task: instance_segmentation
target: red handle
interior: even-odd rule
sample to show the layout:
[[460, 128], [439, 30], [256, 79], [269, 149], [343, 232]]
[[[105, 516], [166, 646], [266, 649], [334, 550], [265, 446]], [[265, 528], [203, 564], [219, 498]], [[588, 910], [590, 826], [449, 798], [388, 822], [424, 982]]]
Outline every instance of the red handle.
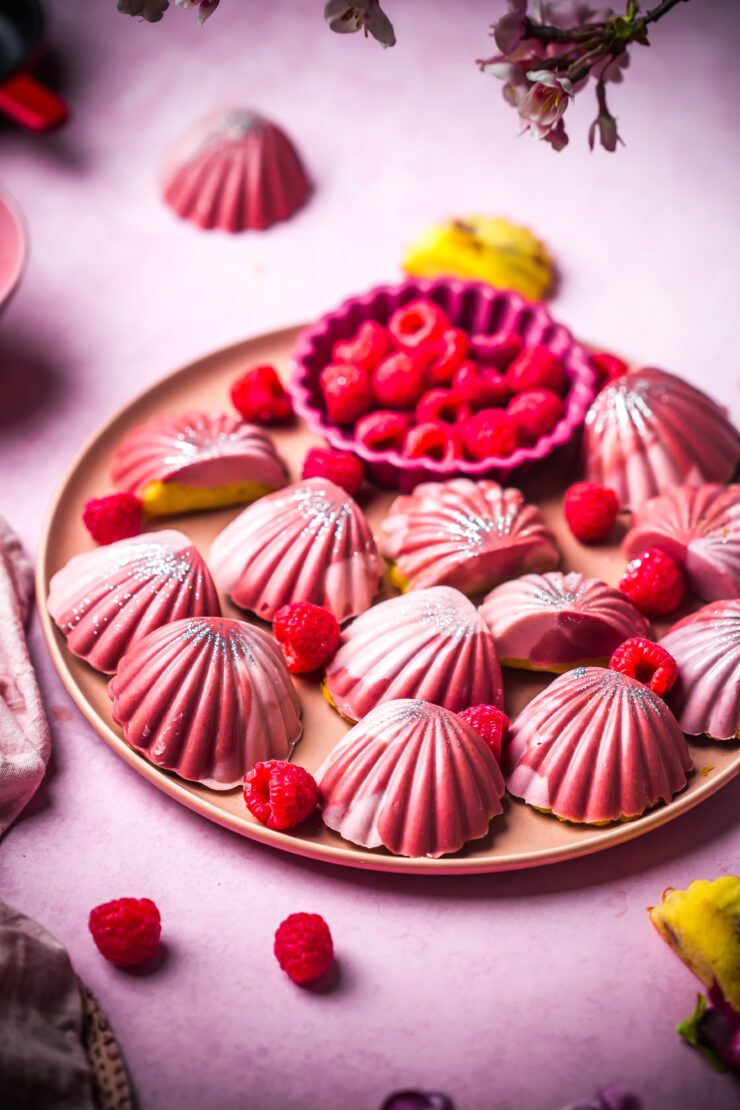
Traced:
[[68, 113], [66, 104], [57, 96], [29, 75], [21, 73], [0, 85], [0, 109], [24, 127], [34, 131], [50, 131], [60, 126], [67, 118]]

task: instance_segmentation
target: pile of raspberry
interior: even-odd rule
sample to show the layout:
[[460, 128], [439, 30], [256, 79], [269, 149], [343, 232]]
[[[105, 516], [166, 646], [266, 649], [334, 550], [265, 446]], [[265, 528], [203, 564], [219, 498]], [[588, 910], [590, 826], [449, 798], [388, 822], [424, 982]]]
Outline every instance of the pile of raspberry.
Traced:
[[571, 382], [561, 360], [545, 346], [526, 347], [515, 332], [489, 336], [471, 336], [453, 325], [441, 306], [421, 298], [394, 311], [385, 325], [373, 320], [362, 323], [354, 336], [334, 344], [331, 363], [320, 372], [320, 383], [329, 422], [353, 431], [357, 441], [377, 451], [394, 450], [409, 458], [441, 461], [502, 459], [511, 455], [518, 447], [531, 446], [554, 429], [565, 414], [564, 400]]

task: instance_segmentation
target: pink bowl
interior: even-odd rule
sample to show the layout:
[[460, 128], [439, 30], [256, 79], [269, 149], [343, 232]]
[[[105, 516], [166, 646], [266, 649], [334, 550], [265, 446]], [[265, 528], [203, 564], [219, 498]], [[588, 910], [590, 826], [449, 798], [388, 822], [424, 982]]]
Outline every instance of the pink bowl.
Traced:
[[26, 234], [21, 217], [15, 206], [6, 195], [0, 193], [0, 311], [4, 308], [18, 285], [24, 266], [27, 253]]
[[[542, 304], [530, 302], [515, 292], [497, 290], [487, 285], [451, 279], [411, 280], [392, 286], [380, 286], [363, 295], [350, 298], [300, 334], [293, 356], [293, 368], [289, 386], [296, 412], [305, 419], [311, 430], [324, 437], [335, 449], [349, 451], [362, 459], [371, 477], [379, 484], [408, 491], [422, 481], [449, 479], [454, 476], [491, 477], [505, 481], [542, 460], [570, 442], [583, 423], [587, 411], [594, 398], [596, 377], [585, 349], [564, 326], [556, 323]], [[527, 345], [544, 345], [561, 358], [572, 383], [565, 402], [566, 414], [552, 432], [532, 446], [519, 448], [510, 456], [496, 460], [440, 462], [436, 460], [407, 459], [395, 450], [375, 451], [355, 441], [352, 432], [328, 423], [319, 382], [319, 373], [330, 361], [334, 343], [352, 337], [362, 322], [372, 319], [385, 324], [396, 308], [420, 297], [429, 299], [444, 308], [454, 325], [477, 337], [505, 332], [517, 332]]]

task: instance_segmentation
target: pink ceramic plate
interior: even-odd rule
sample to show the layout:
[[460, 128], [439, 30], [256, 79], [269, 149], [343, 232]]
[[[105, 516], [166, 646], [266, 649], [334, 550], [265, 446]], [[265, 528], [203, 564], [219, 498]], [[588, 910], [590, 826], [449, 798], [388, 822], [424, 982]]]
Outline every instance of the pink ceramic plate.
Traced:
[[4, 308], [15, 290], [22, 274], [27, 254], [27, 239], [21, 216], [15, 206], [6, 195], [0, 193], [0, 311]]
[[[637, 836], [668, 821], [703, 800], [740, 771], [740, 746], [736, 743], [691, 742], [690, 746], [697, 768], [687, 788], [671, 802], [634, 821], [603, 828], [572, 826], [540, 813], [511, 798], [504, 798], [504, 814], [494, 820], [488, 835], [454, 856], [438, 859], [410, 859], [354, 847], [323, 826], [318, 816], [293, 832], [283, 833], [267, 829], [248, 815], [239, 789], [223, 793], [187, 783], [158, 769], [128, 747], [111, 717], [106, 678], [72, 655], [44, 608], [50, 577], [74, 554], [93, 546], [80, 520], [84, 500], [110, 490], [108, 474], [113, 450], [127, 431], [144, 420], [194, 407], [228, 408], [228, 383], [247, 366], [271, 361], [286, 375], [298, 329], [291, 329], [252, 339], [192, 363], [160, 382], [123, 409], [85, 445], [71, 466], [55, 498], [41, 542], [37, 573], [38, 607], [49, 648], [64, 683], [83, 713], [116, 754], [163, 792], [198, 813], [245, 836], [300, 855], [366, 869], [434, 874], [485, 872], [529, 867], [583, 855]], [[553, 475], [546, 486], [545, 479], [523, 483], [526, 495], [540, 505], [562, 548], [564, 567], [616, 582], [625, 564], [617, 545], [591, 550], [581, 547], [566, 530], [561, 511], [562, 486]], [[294, 754], [297, 761], [314, 772], [348, 727], [328, 705], [315, 682], [296, 680], [303, 705], [305, 733]], [[157, 528], [175, 527], [187, 533], [206, 557], [213, 537], [241, 510], [234, 508], [160, 521]], [[543, 675], [507, 670], [504, 674], [507, 713], [516, 714], [550, 679]], [[317, 437], [302, 426], [275, 433], [275, 440], [295, 479], [299, 477], [302, 459]], [[363, 503], [376, 531], [393, 495], [375, 491]], [[224, 598], [224, 615], [245, 617]]]

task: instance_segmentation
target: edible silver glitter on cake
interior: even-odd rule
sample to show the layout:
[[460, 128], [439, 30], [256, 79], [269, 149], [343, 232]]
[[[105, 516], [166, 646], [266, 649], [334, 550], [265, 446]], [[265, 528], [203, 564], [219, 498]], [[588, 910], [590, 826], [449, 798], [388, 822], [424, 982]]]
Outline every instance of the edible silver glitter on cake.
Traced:
[[489, 537], [499, 538], [511, 533], [512, 526], [519, 512], [519, 506], [511, 506], [506, 511], [483, 515], [457, 510], [447, 511], [440, 522], [440, 536], [444, 539], [451, 537], [460, 541], [460, 547], [473, 554], [485, 546]]
[[639, 710], [652, 713], [664, 719], [668, 718], [670, 714], [663, 700], [646, 686], [634, 679], [617, 671], [601, 668], [578, 667], [572, 671], [570, 676], [565, 676], [559, 681], [564, 682], [572, 677], [584, 683], [573, 691], [577, 694], [587, 694], [589, 699], [608, 700], [625, 700], [632, 714], [636, 715]]
[[246, 662], [249, 667], [256, 667], [256, 660], [247, 639], [249, 625], [242, 630], [231, 625], [226, 626], [222, 618], [196, 618], [189, 621], [179, 635], [181, 639], [192, 646], [203, 646], [214, 657], [219, 657], [226, 662]]
[[343, 536], [345, 525], [352, 518], [352, 503], [349, 499], [333, 500], [325, 489], [298, 485], [291, 492], [289, 500], [295, 505], [301, 517], [309, 522], [303, 531], [303, 535], [321, 536], [330, 531], [334, 532], [335, 542], [339, 542]]
[[456, 643], [463, 639], [469, 638], [481, 630], [481, 621], [476, 612], [464, 605], [453, 600], [443, 600], [426, 597], [414, 598], [412, 593], [409, 597], [412, 602], [422, 601], [417, 619], [432, 626], [452, 642]]
[[586, 415], [586, 426], [592, 426], [597, 433], [601, 433], [607, 425], [615, 423], [617, 427], [627, 433], [630, 428], [636, 428], [643, 436], [646, 432], [649, 424], [654, 418], [655, 405], [671, 404], [671, 391], [668, 384], [661, 378], [648, 377], [638, 373], [619, 378], [600, 393]]
[[173, 437], [171, 453], [163, 457], [162, 462], [169, 472], [179, 470], [196, 460], [205, 460], [233, 454], [238, 450], [254, 451], [257, 446], [262, 446], [256, 442], [266, 438], [260, 430], [238, 422], [221, 424], [217, 431], [211, 421], [204, 415], [198, 421], [187, 425]]

